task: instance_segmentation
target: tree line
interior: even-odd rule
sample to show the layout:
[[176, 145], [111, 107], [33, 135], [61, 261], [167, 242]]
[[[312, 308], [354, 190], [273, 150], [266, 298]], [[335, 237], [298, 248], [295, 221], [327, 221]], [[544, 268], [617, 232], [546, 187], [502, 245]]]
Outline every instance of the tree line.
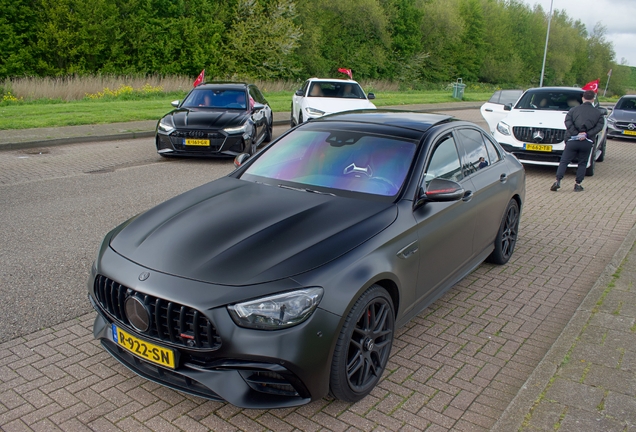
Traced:
[[[464, 82], [483, 82], [506, 86], [530, 86], [539, 84], [549, 14], [539, 6], [531, 7], [518, 0], [133, 0], [0, 0], [0, 78], [100, 74], [125, 74], [196, 75], [205, 68], [207, 77], [254, 79], [302, 79], [312, 76], [337, 76], [338, 67], [351, 68], [355, 79], [384, 79], [400, 82], [404, 88], [423, 88], [429, 83], [451, 82], [461, 77]], [[558, 9], [552, 17], [544, 85], [581, 85], [599, 77], [603, 86], [609, 70], [613, 70], [609, 90], [620, 94], [629, 80], [630, 68], [617, 63], [612, 45], [606, 40], [606, 29], [599, 24], [591, 30]]]

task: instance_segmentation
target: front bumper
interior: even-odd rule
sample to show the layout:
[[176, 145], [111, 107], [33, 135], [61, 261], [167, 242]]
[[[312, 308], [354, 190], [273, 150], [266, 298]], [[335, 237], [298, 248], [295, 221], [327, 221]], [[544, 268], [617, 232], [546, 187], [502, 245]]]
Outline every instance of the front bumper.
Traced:
[[[156, 145], [158, 154], [176, 156], [207, 157], [215, 156], [220, 157], [234, 157], [239, 154], [247, 151], [248, 147], [246, 143], [250, 142], [251, 138], [250, 134], [236, 134], [230, 135], [222, 131], [187, 131], [175, 130], [168, 134], [158, 130], [156, 134]], [[197, 138], [202, 138], [210, 141], [208, 146], [194, 146], [185, 144], [185, 139], [191, 135]]]
[[[195, 308], [212, 323], [219, 343], [199, 348], [156, 338], [148, 332], [144, 333], [137, 331], [130, 324], [117, 319], [112, 312], [117, 295], [110, 299], [96, 292], [95, 284], [99, 271], [94, 267], [88, 282], [89, 299], [98, 313], [94, 323], [93, 335], [113, 357], [135, 373], [149, 380], [183, 392], [214, 400], [223, 400], [242, 408], [263, 409], [298, 406], [323, 397], [328, 393], [331, 357], [340, 324], [340, 317], [318, 308], [308, 320], [294, 327], [273, 331], [267, 331], [242, 328], [235, 324], [224, 305], [209, 307], [211, 297], [227, 299], [246, 287], [221, 287], [162, 274], [139, 266], [117, 255], [109, 249], [101, 260], [105, 265], [99, 269], [101, 275], [116, 266], [120, 268], [117, 279], [123, 288], [118, 295], [134, 293], [143, 294], [142, 284], [149, 295], [164, 298], [168, 302], [178, 302], [188, 308]], [[113, 336], [113, 324], [139, 339], [175, 351], [175, 369], [155, 364], [119, 345]], [[135, 276], [145, 271], [152, 273], [152, 283], [140, 283]], [[191, 299], [203, 299], [199, 304], [193, 305]]]
[[627, 126], [624, 128], [616, 125], [612, 126], [608, 121], [607, 133], [608, 137], [617, 138], [636, 139], [636, 129], [632, 130], [628, 129]]
[[[526, 148], [527, 144], [535, 144], [519, 141], [512, 136], [502, 134], [496, 130], [493, 136], [507, 152], [511, 153], [516, 156], [518, 160], [524, 164], [540, 165], [545, 166], [558, 166], [565, 147], [565, 142], [562, 141], [554, 144], [549, 144], [551, 151], [543, 151], [529, 150]], [[567, 166], [573, 168], [578, 166], [578, 160], [575, 159]]]

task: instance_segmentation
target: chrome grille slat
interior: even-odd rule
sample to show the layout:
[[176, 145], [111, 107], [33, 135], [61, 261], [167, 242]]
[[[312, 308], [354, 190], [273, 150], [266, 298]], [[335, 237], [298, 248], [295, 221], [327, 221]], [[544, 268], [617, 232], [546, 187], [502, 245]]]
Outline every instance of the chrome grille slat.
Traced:
[[[167, 301], [148, 294], [139, 293], [104, 276], [98, 274], [94, 283], [94, 290], [99, 307], [116, 321], [126, 326], [131, 326], [125, 314], [125, 301], [128, 296], [137, 296], [147, 307], [153, 323], [144, 336], [148, 338], [196, 349], [216, 349], [220, 347], [221, 341], [212, 322], [201, 312], [187, 306]], [[193, 335], [194, 339], [180, 337], [181, 334]]]
[[[556, 144], [564, 141], [566, 132], [564, 129], [556, 129], [544, 128], [515, 126], [513, 129], [513, 133], [516, 139], [523, 142], [542, 144]], [[539, 141], [535, 141], [533, 135], [536, 131], [540, 131], [544, 135], [543, 139]]]

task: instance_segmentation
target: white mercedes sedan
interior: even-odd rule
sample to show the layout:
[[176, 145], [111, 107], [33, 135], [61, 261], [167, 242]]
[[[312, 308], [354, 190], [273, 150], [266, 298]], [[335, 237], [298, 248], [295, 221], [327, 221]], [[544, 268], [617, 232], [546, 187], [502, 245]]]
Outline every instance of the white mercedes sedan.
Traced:
[[372, 92], [367, 95], [356, 81], [350, 80], [332, 79], [310, 78], [303, 85], [293, 96], [291, 107], [291, 127], [310, 119], [321, 117], [325, 115], [339, 112], [363, 109], [376, 109], [376, 105], [369, 101], [376, 98]]

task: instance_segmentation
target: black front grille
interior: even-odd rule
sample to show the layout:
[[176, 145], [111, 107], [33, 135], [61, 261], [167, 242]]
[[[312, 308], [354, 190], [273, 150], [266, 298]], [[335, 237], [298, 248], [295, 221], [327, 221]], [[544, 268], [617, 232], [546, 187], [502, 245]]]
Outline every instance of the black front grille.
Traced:
[[[513, 134], [517, 140], [528, 143], [549, 144], [556, 144], [564, 141], [566, 132], [565, 130], [561, 129], [538, 128], [534, 127], [522, 127], [518, 126], [513, 128]], [[535, 133], [540, 133], [543, 137], [542, 139], [534, 138]]]
[[95, 280], [94, 287], [95, 294], [100, 307], [114, 319], [134, 330], [125, 314], [124, 301], [131, 296], [135, 296], [141, 300], [148, 310], [151, 318], [150, 328], [143, 334], [149, 338], [182, 346], [193, 349], [216, 349], [220, 347], [221, 341], [212, 322], [203, 314], [197, 310], [174, 302], [170, 302], [153, 296], [137, 292], [102, 275], [98, 275]]

